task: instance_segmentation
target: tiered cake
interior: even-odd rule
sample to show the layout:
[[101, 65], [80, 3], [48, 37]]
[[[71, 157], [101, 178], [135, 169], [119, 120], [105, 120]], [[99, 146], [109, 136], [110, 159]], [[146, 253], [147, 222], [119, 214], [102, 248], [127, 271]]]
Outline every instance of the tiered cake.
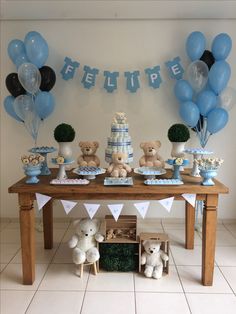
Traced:
[[112, 161], [112, 153], [118, 152], [122, 152], [127, 154], [128, 157], [126, 162], [129, 163], [133, 161], [133, 149], [131, 146], [131, 138], [129, 135], [129, 126], [127, 122], [126, 124], [126, 118], [125, 113], [121, 112], [117, 112], [114, 117], [111, 126], [111, 135], [108, 139], [108, 145], [105, 151], [105, 160], [109, 163], [113, 162]]

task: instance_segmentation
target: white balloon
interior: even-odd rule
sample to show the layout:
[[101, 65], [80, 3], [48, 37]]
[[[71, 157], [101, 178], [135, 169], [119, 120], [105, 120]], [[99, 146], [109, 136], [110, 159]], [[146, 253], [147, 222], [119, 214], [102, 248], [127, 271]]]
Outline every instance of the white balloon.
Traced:
[[208, 71], [209, 73], [208, 67], [205, 62], [204, 62], [200, 60], [197, 60], [193, 62], [188, 66], [186, 74], [187, 75], [187, 79], [190, 84], [194, 90], [195, 92], [199, 92], [206, 86], [208, 79]]
[[21, 120], [25, 121], [26, 117], [29, 112], [33, 112], [34, 108], [34, 105], [32, 97], [28, 95], [19, 95], [14, 101], [13, 106], [15, 111], [17, 115]]
[[41, 75], [38, 69], [34, 64], [28, 63], [24, 63], [19, 67], [18, 72], [18, 77], [21, 84], [25, 89], [28, 92], [32, 94], [35, 94], [39, 89], [41, 82]]
[[229, 112], [236, 103], [236, 91], [235, 89], [231, 87], [228, 87], [224, 89], [219, 96], [219, 107], [223, 108]]

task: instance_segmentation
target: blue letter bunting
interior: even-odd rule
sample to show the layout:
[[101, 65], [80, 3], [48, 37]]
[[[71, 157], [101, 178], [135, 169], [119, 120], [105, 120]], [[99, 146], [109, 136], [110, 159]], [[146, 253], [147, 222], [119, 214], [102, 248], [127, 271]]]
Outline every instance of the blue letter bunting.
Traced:
[[167, 67], [171, 78], [179, 80], [182, 79], [184, 71], [183, 68], [180, 63], [180, 57], [176, 57], [171, 61], [169, 61], [165, 62], [165, 63]]
[[[161, 72], [161, 68], [158, 64], [156, 66], [144, 69], [144, 73], [146, 74], [148, 81], [148, 85], [154, 89], [158, 89], [162, 82]], [[121, 74], [117, 71], [102, 71], [104, 76], [104, 82], [103, 87], [108, 93], [112, 93], [118, 89], [118, 78]], [[176, 57], [172, 60], [168, 60], [165, 64], [168, 70], [169, 76], [174, 79], [179, 80], [183, 78], [184, 70], [182, 66], [180, 57]], [[90, 89], [96, 85], [96, 76], [99, 74], [100, 70], [96, 68], [93, 68], [85, 64], [83, 68], [84, 72], [81, 82], [86, 89]], [[126, 89], [132, 93], [135, 93], [140, 87], [140, 71], [137, 70], [132, 72], [128, 71], [124, 71], [124, 76], [126, 80]], [[63, 67], [60, 72], [64, 80], [74, 79], [75, 71], [80, 66], [80, 62], [73, 61], [69, 57], [65, 57], [64, 61], [65, 63]]]
[[112, 93], [116, 88], [117, 90], [117, 79], [119, 76], [119, 72], [114, 72], [104, 71], [105, 80], [104, 84], [104, 88], [108, 91], [106, 92]]
[[156, 67], [150, 68], [145, 69], [145, 73], [147, 74], [148, 78], [149, 86], [153, 87], [154, 89], [159, 88], [162, 81], [160, 73], [160, 66], [154, 66]]
[[84, 68], [84, 73], [81, 83], [82, 81], [82, 83], [86, 89], [90, 89], [93, 86], [95, 86], [96, 75], [99, 73], [99, 70], [95, 68], [90, 68], [89, 66], [85, 65]]
[[127, 91], [128, 89], [131, 93], [135, 93], [140, 86], [138, 77], [140, 74], [140, 72], [138, 71], [131, 72], [127, 71], [128, 72], [124, 72], [124, 76], [125, 76], [127, 80], [126, 81], [126, 85]]
[[61, 71], [62, 77], [64, 80], [68, 80], [73, 78], [75, 73], [76, 68], [78, 68], [80, 64], [81, 63], [75, 62], [77, 61], [73, 61], [69, 58], [67, 57], [66, 56], [64, 60], [65, 64]]

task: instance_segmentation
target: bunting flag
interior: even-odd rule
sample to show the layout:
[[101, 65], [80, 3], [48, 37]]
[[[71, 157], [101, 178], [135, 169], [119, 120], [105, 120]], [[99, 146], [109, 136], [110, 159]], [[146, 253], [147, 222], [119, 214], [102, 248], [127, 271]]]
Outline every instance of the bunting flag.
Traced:
[[49, 201], [50, 201], [51, 197], [49, 196], [38, 193], [36, 193], [36, 199], [38, 207], [38, 210], [41, 210], [44, 205]]
[[183, 198], [194, 207], [195, 207], [196, 198], [196, 194], [182, 194]]
[[70, 214], [69, 213], [77, 204], [77, 202], [69, 201], [65, 200], [61, 200], [61, 202], [66, 213], [66, 214]]
[[91, 220], [93, 218], [100, 206], [100, 204], [90, 204], [84, 203], [86, 204], [83, 204], [86, 209], [88, 214]]
[[150, 204], [150, 202], [145, 202], [141, 203], [134, 203], [134, 205], [144, 220], [145, 217]]
[[174, 197], [171, 197], [167, 198], [157, 201], [169, 212], [171, 211], [171, 209], [174, 199]]
[[109, 204], [111, 205], [107, 205], [113, 216], [115, 220], [116, 221], [117, 221], [119, 217], [122, 210], [124, 204]]

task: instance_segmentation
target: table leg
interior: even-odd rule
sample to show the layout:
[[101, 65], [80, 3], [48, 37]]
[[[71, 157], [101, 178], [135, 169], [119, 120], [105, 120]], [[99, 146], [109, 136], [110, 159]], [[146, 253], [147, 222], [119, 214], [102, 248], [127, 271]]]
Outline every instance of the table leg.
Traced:
[[202, 284], [206, 286], [211, 286], [213, 283], [214, 264], [215, 254], [216, 230], [217, 215], [218, 195], [213, 193], [212, 195], [207, 195], [204, 207], [203, 216], [202, 240]]
[[53, 203], [52, 198], [50, 201], [46, 203], [43, 207], [43, 221], [44, 239], [44, 248], [47, 249], [52, 249], [53, 247]]
[[186, 201], [185, 204], [185, 243], [185, 248], [188, 249], [193, 249], [194, 247], [194, 234], [195, 216], [195, 209], [191, 204]]
[[33, 201], [30, 194], [19, 194], [20, 218], [20, 223], [21, 245], [22, 261], [23, 283], [25, 285], [32, 285], [35, 279], [35, 222], [35, 218], [33, 205]]

